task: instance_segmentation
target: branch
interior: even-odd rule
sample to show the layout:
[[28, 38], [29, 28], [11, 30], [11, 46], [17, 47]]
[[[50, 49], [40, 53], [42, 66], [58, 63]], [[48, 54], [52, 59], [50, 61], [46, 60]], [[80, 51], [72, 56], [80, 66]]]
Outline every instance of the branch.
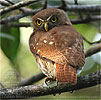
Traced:
[[94, 45], [88, 49], [85, 53], [85, 57], [88, 57], [100, 51], [101, 51], [101, 43]]
[[76, 0], [74, 0], [75, 4], [78, 5], [78, 1]]
[[17, 20], [21, 18], [26, 16], [33, 15], [40, 11], [42, 8], [38, 8], [40, 9], [32, 10], [27, 10], [27, 12], [15, 15], [16, 16], [11, 16], [7, 18], [4, 18], [0, 20], [0, 24], [5, 24], [6, 22], [6, 24], [11, 21]]
[[15, 4], [10, 0], [4, 0], [7, 2], [12, 5]]
[[64, 6], [64, 5], [59, 7], [57, 7], [66, 11], [81, 11], [86, 12], [84, 11], [89, 12], [100, 12], [101, 8], [101, 5], [68, 5]]
[[0, 15], [2, 15], [9, 12], [20, 8], [20, 7], [24, 7], [24, 6], [40, 1], [38, 0], [26, 0], [22, 1], [10, 6], [2, 9], [0, 11]]
[[47, 7], [47, 0], [44, 1], [43, 9], [46, 9]]
[[[71, 20], [72, 24], [82, 24], [83, 23], [84, 24], [84, 23], [87, 23], [93, 21], [101, 20], [101, 16], [98, 15], [98, 16], [92, 16], [90, 17], [89, 18], [87, 17], [87, 18], [83, 18], [83, 19], [73, 19]], [[31, 27], [31, 24], [30, 23], [12, 23], [12, 22], [8, 23], [9, 21], [11, 21], [11, 20], [15, 20], [15, 19], [12, 19], [12, 17], [10, 17], [11, 18], [5, 19], [1, 21], [1, 24], [5, 24], [12, 27], [20, 28], [19, 27]], [[16, 16], [16, 19], [17, 17], [19, 18], [19, 16]], [[35, 11], [33, 13], [35, 13]], [[14, 18], [14, 17], [13, 18]]]
[[[64, 3], [62, 6], [56, 8], [64, 9], [62, 10], [69, 11], [83, 11], [86, 12], [84, 11], [90, 12], [88, 11], [96, 12], [94, 11], [99, 12], [100, 12], [101, 8], [101, 6], [99, 5], [68, 5], [67, 7], [66, 3], [64, 7]], [[9, 12], [20, 8], [33, 3], [40, 1], [41, 0], [24, 0], [26, 1], [22, 1], [8, 7], [4, 8], [0, 10], [0, 15], [2, 15]], [[49, 6], [51, 7], [52, 6], [48, 5]]]
[[[44, 8], [36, 9], [36, 10], [32, 10], [30, 9], [30, 10], [25, 11], [25, 13], [19, 14], [15, 16], [12, 16], [7, 18], [4, 18], [0, 20], [0, 22], [1, 24], [6, 23], [10, 21], [17, 20], [23, 17], [25, 17], [25, 16], [33, 15]], [[94, 10], [95, 11], [97, 10], [97, 11], [100, 11], [101, 8], [101, 6], [97, 5], [97, 6], [92, 5], [92, 6], [88, 6], [88, 5], [68, 5], [68, 7], [66, 7], [66, 9], [65, 9], [66, 11], [74, 11], [77, 10], [77, 11], [80, 11], [81, 10], [82, 11], [85, 8], [86, 10], [89, 11], [89, 9], [93, 11]], [[63, 7], [55, 7], [55, 8], [60, 8], [64, 10], [64, 8], [63, 8], [64, 6]], [[93, 19], [98, 19], [98, 18], [92, 18], [92, 21]], [[51, 6], [52, 9], [54, 6]], [[76, 24], [77, 22], [74, 23]], [[44, 5], [46, 7], [46, 5]], [[46, 4], [47, 2], [45, 3]], [[78, 21], [81, 22], [81, 21]], [[27, 2], [28, 0], [26, 2]], [[86, 22], [88, 22], [86, 21]], [[16, 4], [15, 4], [16, 5]], [[49, 7], [50, 7], [50, 6]], [[85, 20], [85, 19], [84, 19]], [[86, 19], [87, 20], [87, 19]]]
[[71, 21], [73, 24], [77, 24], [88, 23], [92, 21], [101, 20], [101, 15], [96, 15], [98, 16], [93, 16], [87, 17], [80, 19], [76, 20], [78, 19], [74, 20], [71, 20]]
[[56, 85], [58, 86], [51, 87], [51, 88], [46, 86], [43, 84], [37, 85], [33, 85], [21, 87], [17, 87], [10, 89], [11, 88], [4, 89], [0, 89], [0, 98], [3, 99], [8, 99], [6, 98], [13, 99], [22, 98], [22, 99], [24, 98], [28, 98], [32, 97], [41, 96], [53, 94], [59, 93], [59, 94], [63, 92], [65, 92], [77, 90], [90, 87], [100, 84], [101, 84], [101, 80], [100, 82], [101, 76], [101, 71], [97, 71], [99, 72], [92, 73], [84, 76], [78, 77], [78, 81], [76, 85], [60, 84]]
[[[22, 7], [18, 9], [24, 13], [26, 12], [26, 13], [30, 11], [31, 9], [23, 7]], [[13, 5], [15, 4], [11, 1], [9, 0], [5, 0], [10, 4], [8, 5]]]
[[11, 27], [17, 27], [15, 28], [24, 27], [31, 27], [31, 23], [11, 23], [13, 22], [5, 24]]
[[9, 4], [5, 1], [0, 1], [0, 4], [3, 6], [9, 6]]
[[23, 80], [18, 84], [15, 86], [25, 86], [30, 85], [44, 78], [46, 76], [42, 73], [38, 73], [40, 74], [35, 75]]

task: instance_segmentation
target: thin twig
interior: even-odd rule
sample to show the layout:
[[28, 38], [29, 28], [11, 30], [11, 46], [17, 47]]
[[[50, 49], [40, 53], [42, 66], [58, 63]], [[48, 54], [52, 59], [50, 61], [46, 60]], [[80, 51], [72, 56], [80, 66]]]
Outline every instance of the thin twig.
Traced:
[[75, 20], [75, 19], [71, 21], [73, 24], [77, 24], [88, 23], [92, 21], [101, 20], [101, 15], [96, 15], [98, 16], [94, 16], [86, 17], [81, 19]]
[[78, 1], [76, 0], [74, 0], [75, 4], [78, 5]]
[[[10, 4], [8, 5], [13, 5], [15, 4], [11, 1], [9, 0], [5, 0]], [[19, 10], [23, 12], [23, 8], [19, 8]]]
[[24, 13], [18, 14], [14, 16], [9, 16], [11, 17], [1, 19], [0, 22], [2, 24], [7, 23], [11, 21], [17, 20], [26, 16], [33, 15], [40, 11], [42, 8], [38, 8], [40, 9], [32, 10], [27, 11], [27, 13]]
[[9, 24], [5, 24], [11, 27], [17, 27], [15, 28], [24, 27], [31, 27], [31, 24], [29, 23], [7, 23]]
[[4, 1], [0, 1], [0, 4], [3, 6], [9, 6], [9, 3], [8, 3]]
[[[25, 13], [19, 14], [15, 16], [11, 16], [7, 18], [4, 18], [0, 20], [0, 23], [6, 23], [10, 21], [17, 20], [23, 17], [25, 17], [25, 16], [33, 15], [44, 8], [36, 9], [36, 10], [32, 10], [31, 9], [26, 11], [25, 11]], [[86, 10], [87, 8], [90, 9], [90, 7], [92, 8], [92, 10], [94, 10], [97, 9], [99, 11], [98, 9], [100, 9], [101, 7], [98, 5], [98, 6], [84, 6], [83, 4], [82, 6], [79, 7], [78, 5], [75, 5], [75, 6], [74, 5], [68, 5], [68, 7], [66, 8], [66, 11], [72, 11], [73, 10], [75, 11], [75, 10], [81, 10], [82, 9], [83, 10], [84, 7]], [[64, 9], [64, 8], [61, 8], [61, 9]], [[75, 25], [77, 22], [75, 22]], [[51, 6], [52, 8], [53, 6]], [[59, 7], [57, 7], [58, 9]], [[81, 22], [81, 20], [79, 22]], [[93, 8], [95, 8], [93, 9]], [[85, 20], [84, 21], [85, 22]], [[81, 7], [81, 8], [80, 7]], [[76, 8], [77, 8], [77, 9]], [[80, 9], [79, 8], [80, 8]], [[88, 10], [89, 11], [89, 10]], [[87, 22], [87, 21], [86, 21]]]
[[44, 1], [43, 9], [46, 9], [47, 7], [47, 0]]
[[17, 87], [6, 89], [0, 89], [0, 98], [3, 99], [7, 99], [7, 98], [11, 99], [20, 98], [24, 99], [25, 98], [29, 98], [38, 96], [42, 96], [47, 95], [59, 93], [59, 94], [63, 92], [65, 92], [77, 90], [90, 87], [100, 84], [101, 84], [101, 80], [100, 82], [101, 76], [101, 71], [97, 71], [99, 72], [92, 73], [84, 76], [78, 77], [78, 81], [76, 85], [60, 84], [57, 85], [52, 87], [45, 86], [44, 84], [37, 85], [33, 85], [21, 87]]
[[15, 86], [25, 86], [30, 85], [40, 80], [46, 76], [42, 73], [38, 73], [40, 74], [34, 75], [28, 78], [23, 80], [18, 84]]
[[[7, 18], [5, 20], [5, 18], [1, 20], [0, 24], [1, 22], [1, 24], [5, 24], [9, 26], [16, 27], [16, 28], [19, 27], [17, 28], [22, 27], [31, 27], [30, 23], [13, 23], [9, 21], [16, 20], [12, 18], [17, 18], [15, 19], [19, 18], [19, 15], [16, 16], [14, 17], [15, 16]], [[73, 19], [71, 20], [72, 24], [81, 24], [84, 23], [82, 24], [87, 23], [93, 21], [101, 20], [101, 16], [99, 15], [97, 16], [92, 16], [89, 18], [77, 19]], [[33, 14], [35, 13], [37, 12], [33, 12]], [[21, 13], [20, 15], [22, 15]], [[9, 22], [10, 22], [10, 23], [9, 24]]]
[[[55, 7], [57, 8], [64, 9], [62, 10], [69, 11], [79, 11], [86, 12], [84, 11], [89, 12], [100, 12], [101, 8], [101, 5], [69, 5], [65, 6], [63, 5], [59, 7]], [[50, 7], [52, 6], [48, 5], [46, 5]], [[65, 0], [63, 0], [63, 1], [64, 1]]]
[[92, 55], [93, 54], [97, 53], [97, 52], [101, 51], [101, 43], [97, 44], [96, 44], [89, 48], [85, 53], [85, 57], [88, 57]]
[[64, 9], [62, 10], [66, 11], [67, 5], [65, 1], [66, 0], [61, 0], [62, 3], [63, 4], [58, 7], [60, 9]]
[[[23, 12], [23, 13], [28, 12], [31, 10], [28, 8], [23, 7], [18, 9]], [[8, 5], [13, 5], [15, 4], [11, 1], [9, 0], [5, 0], [10, 4]]]
[[26, 0], [22, 1], [10, 6], [2, 9], [0, 11], [0, 15], [2, 15], [9, 12], [17, 9], [21, 7], [23, 7], [30, 4], [40, 1], [41, 0]]
[[[101, 6], [100, 5], [68, 5], [68, 6], [64, 6], [64, 5], [56, 8], [60, 8], [66, 11], [86, 11], [89, 12], [89, 11], [93, 11], [94, 12], [96, 11], [96, 12], [100, 12]], [[27, 0], [27, 1], [21, 1], [21, 2], [15, 4], [10, 6], [10, 7], [6, 7], [6, 8], [0, 10], [0, 13], [2, 15], [9, 12], [9, 11], [12, 11], [24, 6], [37, 2], [36, 0]], [[50, 5], [46, 5], [51, 7]], [[38, 0], [39, 2], [40, 0]], [[63, 1], [64, 1], [64, 0]], [[53, 6], [52, 7], [53, 7]]]
[[10, 4], [13, 5], [14, 3], [13, 2], [9, 0], [4, 0], [6, 1]]

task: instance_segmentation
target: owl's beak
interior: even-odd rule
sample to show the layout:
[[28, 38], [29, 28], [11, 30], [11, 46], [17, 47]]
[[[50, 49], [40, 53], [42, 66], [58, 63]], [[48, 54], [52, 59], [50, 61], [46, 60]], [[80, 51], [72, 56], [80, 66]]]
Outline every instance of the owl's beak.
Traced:
[[48, 22], [46, 22], [45, 21], [44, 26], [45, 31], [48, 31]]

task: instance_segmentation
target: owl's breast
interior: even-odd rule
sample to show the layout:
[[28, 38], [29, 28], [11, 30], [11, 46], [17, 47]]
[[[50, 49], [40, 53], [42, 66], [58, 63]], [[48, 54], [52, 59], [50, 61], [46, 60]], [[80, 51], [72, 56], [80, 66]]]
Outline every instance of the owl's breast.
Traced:
[[44, 60], [38, 57], [36, 57], [37, 62], [39, 66], [38, 66], [44, 74], [48, 77], [56, 77], [56, 64], [52, 62], [50, 62], [46, 60]]

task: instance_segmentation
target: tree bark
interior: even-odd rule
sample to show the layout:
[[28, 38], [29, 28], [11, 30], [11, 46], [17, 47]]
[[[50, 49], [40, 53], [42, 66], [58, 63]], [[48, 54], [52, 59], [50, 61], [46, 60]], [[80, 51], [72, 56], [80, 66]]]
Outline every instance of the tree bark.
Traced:
[[22, 99], [34, 97], [48, 95], [52, 94], [55, 95], [56, 93], [60, 93], [59, 94], [63, 92], [65, 92], [77, 90], [90, 87], [100, 84], [101, 84], [101, 71], [97, 71], [99, 72], [92, 73], [84, 76], [78, 77], [78, 81], [76, 85], [60, 84], [57, 85], [53, 87], [47, 87], [47, 86], [43, 84], [37, 85], [33, 85], [21, 87], [16, 87], [9, 89], [11, 88], [1, 89], [0, 90], [0, 98], [3, 99], [9, 99], [7, 98], [12, 99], [16, 99], [20, 98]]

